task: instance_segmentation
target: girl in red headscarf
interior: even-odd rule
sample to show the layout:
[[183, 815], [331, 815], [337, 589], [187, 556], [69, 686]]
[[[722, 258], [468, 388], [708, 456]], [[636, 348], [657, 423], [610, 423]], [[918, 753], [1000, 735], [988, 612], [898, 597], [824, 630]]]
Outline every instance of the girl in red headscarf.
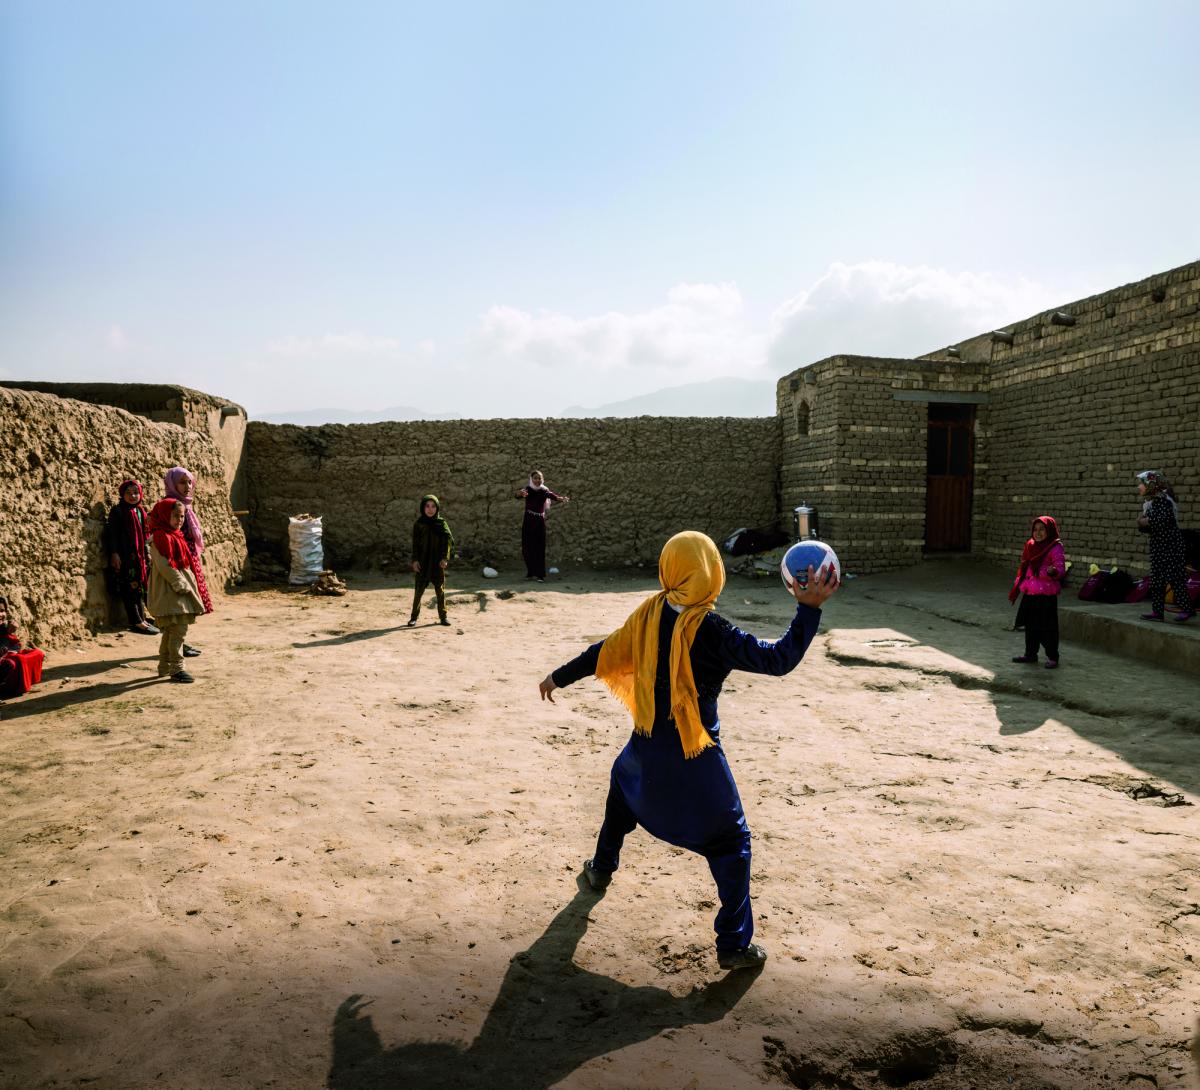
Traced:
[[1017, 573], [1009, 593], [1009, 602], [1015, 602], [1019, 594], [1024, 594], [1022, 612], [1025, 623], [1025, 653], [1012, 659], [1015, 663], [1037, 664], [1039, 644], [1046, 652], [1046, 669], [1056, 669], [1059, 664], [1059, 642], [1057, 600], [1066, 570], [1065, 555], [1055, 519], [1047, 514], [1033, 520], [1030, 538], [1025, 543]]
[[159, 630], [148, 621], [146, 610], [146, 591], [148, 579], [148, 563], [146, 525], [147, 514], [143, 505], [143, 489], [138, 481], [130, 479], [122, 482], [119, 489], [119, 502], [112, 507], [109, 514], [105, 534], [105, 541], [112, 581], [125, 609], [130, 630], [136, 633], [150, 635], [158, 634]]
[[196, 617], [206, 612], [197, 581], [196, 571], [199, 561], [191, 551], [182, 531], [185, 519], [185, 505], [177, 499], [167, 498], [156, 503], [147, 520], [147, 528], [151, 535], [149, 595], [149, 605], [161, 631], [158, 674], [177, 682], [190, 682], [195, 679], [184, 669], [183, 649], [188, 627]]

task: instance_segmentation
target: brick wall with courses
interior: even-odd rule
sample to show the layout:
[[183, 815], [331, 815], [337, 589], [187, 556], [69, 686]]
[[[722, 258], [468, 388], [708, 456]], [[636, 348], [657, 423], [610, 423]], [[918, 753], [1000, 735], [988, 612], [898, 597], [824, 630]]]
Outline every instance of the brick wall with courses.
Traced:
[[372, 567], [407, 570], [419, 497], [428, 491], [438, 495], [462, 556], [474, 564], [488, 562], [507, 572], [523, 572], [520, 557], [521, 501], [513, 497], [535, 467], [544, 471], [549, 488], [572, 497], [569, 505], [553, 507], [548, 520], [548, 563], [566, 570], [572, 567], [654, 566], [664, 540], [682, 529], [699, 529], [717, 540], [735, 528], [773, 523], [778, 509], [778, 423], [775, 418], [640, 418], [629, 419], [432, 421], [308, 427], [250, 422], [247, 434], [247, 479], [252, 511], [249, 529], [253, 549], [267, 551], [287, 563], [287, 516], [303, 512], [322, 515], [327, 564], [341, 568]]
[[[784, 422], [781, 489], [785, 511], [803, 500], [818, 506], [822, 537], [836, 550], [847, 572], [868, 573], [920, 562], [924, 543], [928, 403], [897, 399], [896, 392], [978, 392], [985, 386], [984, 367], [955, 361], [921, 361], [837, 355], [781, 379], [776, 392]], [[976, 407], [976, 496], [986, 496], [988, 407]], [[786, 424], [796, 398], [810, 398], [810, 422], [820, 418], [822, 431], [807, 442]], [[973, 512], [973, 542], [983, 542], [983, 517], [978, 503]], [[804, 382], [807, 371], [816, 381]]]
[[780, 378], [776, 388], [777, 414], [780, 424], [780, 525], [791, 533], [793, 508], [802, 503], [815, 507], [819, 513], [821, 537], [829, 541], [827, 517], [833, 514], [831, 503], [835, 503], [835, 487], [839, 437], [837, 400], [832, 382], [832, 368], [821, 363]]
[[1115, 563], [1139, 575], [1148, 571], [1147, 540], [1134, 526], [1140, 507], [1133, 474], [1148, 467], [1163, 470], [1178, 489], [1184, 526], [1200, 527], [1200, 262], [1058, 308], [1075, 319], [1075, 325], [1053, 325], [1050, 311], [1007, 327], [1015, 339], [1011, 346], [986, 338], [990, 353], [990, 486], [982, 500], [985, 554], [1007, 565], [1014, 563], [1033, 516], [1047, 512], [1059, 519], [1070, 558], [1083, 565]]
[[125, 626], [123, 609], [107, 594], [102, 532], [121, 479], [139, 478], [151, 503], [162, 496], [161, 479], [165, 469], [181, 463], [197, 474], [196, 506], [206, 536], [205, 571], [214, 591], [239, 576], [245, 561], [244, 536], [228, 502], [222, 459], [210, 437], [169, 424], [151, 422], [123, 410], [87, 404], [46, 394], [0, 388], [0, 592], [8, 596], [20, 631], [44, 647], [54, 647], [114, 623]]

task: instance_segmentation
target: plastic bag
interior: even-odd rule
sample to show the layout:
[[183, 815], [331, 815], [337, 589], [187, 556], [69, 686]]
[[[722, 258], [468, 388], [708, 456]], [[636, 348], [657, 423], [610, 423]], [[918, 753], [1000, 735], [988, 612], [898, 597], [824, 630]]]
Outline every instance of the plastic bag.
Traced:
[[324, 563], [322, 539], [323, 530], [321, 517], [304, 514], [289, 518], [289, 528], [288, 532], [291, 562], [291, 568], [288, 582], [293, 585], [314, 584], [324, 569]]

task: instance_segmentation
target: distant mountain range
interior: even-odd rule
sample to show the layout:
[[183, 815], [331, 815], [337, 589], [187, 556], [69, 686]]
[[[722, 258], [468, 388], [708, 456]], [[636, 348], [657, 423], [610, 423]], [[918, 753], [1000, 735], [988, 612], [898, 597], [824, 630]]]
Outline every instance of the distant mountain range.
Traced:
[[[775, 381], [724, 377], [665, 388], [635, 397], [593, 406], [572, 405], [561, 411], [558, 416], [574, 418], [653, 416], [723, 416], [746, 417], [774, 416], [775, 410]], [[433, 413], [411, 406], [394, 406], [380, 410], [315, 409], [263, 414], [254, 418], [269, 423], [305, 425], [371, 423], [387, 421], [442, 420], [464, 419], [461, 413]]]
[[566, 408], [560, 415], [567, 417], [628, 417], [644, 415], [661, 416], [726, 416], [745, 417], [774, 416], [775, 408], [775, 380], [750, 380], [731, 377], [722, 377], [706, 381], [665, 388], [642, 395], [596, 406], [585, 407], [576, 405]]

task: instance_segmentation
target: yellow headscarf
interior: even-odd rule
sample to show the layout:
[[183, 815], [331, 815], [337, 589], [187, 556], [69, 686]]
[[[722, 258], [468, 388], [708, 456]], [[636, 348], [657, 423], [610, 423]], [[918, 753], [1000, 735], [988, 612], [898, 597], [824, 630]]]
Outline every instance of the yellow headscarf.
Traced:
[[689, 530], [673, 536], [662, 549], [659, 560], [659, 577], [663, 590], [643, 602], [617, 631], [606, 639], [600, 651], [596, 674], [632, 712], [635, 732], [649, 737], [654, 723], [654, 684], [656, 675], [660, 621], [665, 602], [682, 608], [673, 631], [670, 654], [671, 710], [687, 758], [695, 757], [714, 743], [700, 719], [697, 693], [690, 661], [690, 651], [697, 632], [707, 613], [712, 611], [725, 583], [724, 567], [718, 550], [708, 535]]

